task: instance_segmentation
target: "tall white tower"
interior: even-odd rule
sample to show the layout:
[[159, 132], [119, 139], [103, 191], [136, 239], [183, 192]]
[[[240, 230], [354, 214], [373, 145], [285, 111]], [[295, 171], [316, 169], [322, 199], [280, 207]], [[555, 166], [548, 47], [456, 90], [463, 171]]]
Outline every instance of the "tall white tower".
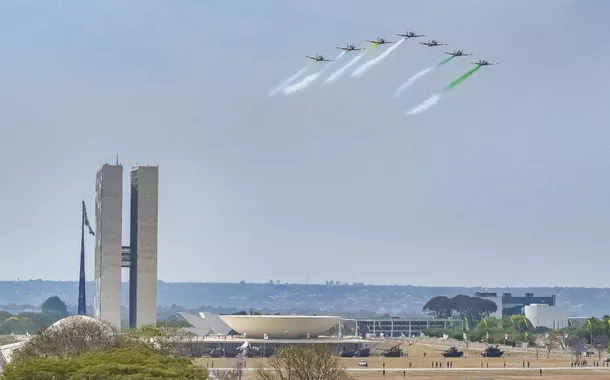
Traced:
[[130, 244], [131, 254], [129, 290], [129, 324], [131, 328], [138, 328], [145, 325], [156, 325], [157, 299], [157, 251], [158, 229], [158, 191], [159, 175], [158, 166], [139, 166], [132, 169], [131, 174]]
[[113, 326], [119, 329], [121, 328], [121, 262], [122, 228], [123, 178], [123, 165], [111, 165], [105, 164], [97, 173], [96, 179], [95, 222], [96, 233], [95, 238], [95, 246], [94, 303], [95, 317], [108, 322]]

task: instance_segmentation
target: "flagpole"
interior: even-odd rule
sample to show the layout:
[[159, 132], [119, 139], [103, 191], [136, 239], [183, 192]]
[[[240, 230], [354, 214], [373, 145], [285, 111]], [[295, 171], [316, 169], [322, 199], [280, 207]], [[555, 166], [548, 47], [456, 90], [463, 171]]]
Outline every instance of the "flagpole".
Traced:
[[85, 247], [84, 240], [85, 230], [84, 232], [85, 224], [85, 203], [83, 199], [82, 204], [81, 231], [81, 242], [80, 263], [79, 284], [78, 307], [78, 315], [86, 315], [86, 299], [85, 276]]

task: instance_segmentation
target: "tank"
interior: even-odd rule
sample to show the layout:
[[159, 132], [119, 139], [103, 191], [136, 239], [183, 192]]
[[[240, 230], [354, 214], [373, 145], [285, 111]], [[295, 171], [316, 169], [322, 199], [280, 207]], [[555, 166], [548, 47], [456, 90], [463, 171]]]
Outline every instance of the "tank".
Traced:
[[399, 345], [392, 347], [384, 352], [383, 355], [385, 357], [402, 357], [402, 351], [399, 346]]
[[370, 355], [370, 348], [364, 348], [359, 350], [358, 349], [357, 356], [360, 357], [369, 357]]
[[497, 344], [495, 347], [491, 346], [487, 347], [483, 353], [481, 353], [481, 356], [486, 357], [502, 357], [504, 353], [505, 352], [500, 349], [499, 348]]
[[464, 353], [465, 352], [458, 350], [456, 347], [452, 347], [442, 353], [442, 356], [446, 358], [450, 358], [463, 357]]
[[356, 355], [357, 351], [357, 350], [346, 349], [344, 346], [343, 348], [340, 352], [340, 356], [343, 357], [353, 357]]

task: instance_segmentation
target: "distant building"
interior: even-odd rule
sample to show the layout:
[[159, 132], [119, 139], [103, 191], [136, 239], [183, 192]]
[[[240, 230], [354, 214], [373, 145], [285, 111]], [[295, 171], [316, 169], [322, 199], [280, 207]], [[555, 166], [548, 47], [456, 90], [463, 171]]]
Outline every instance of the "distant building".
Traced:
[[384, 318], [356, 319], [357, 331], [358, 335], [365, 337], [367, 336], [382, 337], [406, 337], [419, 336], [424, 330], [431, 329], [444, 330], [448, 332], [458, 330], [463, 330], [463, 325], [464, 321], [461, 319], [450, 319], [434, 318], [426, 316], [407, 318]]
[[505, 317], [522, 314], [524, 313], [524, 306], [535, 304], [545, 304], [551, 306], [556, 306], [556, 295], [548, 296], [534, 296], [534, 293], [527, 293], [523, 296], [514, 296], [510, 293], [503, 293], [501, 303], [502, 301], [502, 316]]
[[478, 292], [474, 293], [474, 296], [477, 297], [493, 301], [496, 304], [497, 308], [496, 312], [490, 315], [490, 317], [494, 317], [498, 319], [502, 319], [503, 313], [503, 306], [502, 297], [497, 294], [498, 293], [493, 292], [489, 292], [485, 291], [486, 292]]
[[568, 327], [568, 313], [566, 308], [559, 306], [551, 306], [547, 304], [532, 304], [523, 306], [525, 317], [531, 322], [534, 327], [545, 327], [555, 329], [560, 329]]
[[580, 328], [584, 327], [587, 323], [587, 321], [591, 318], [589, 317], [568, 317], [568, 325], [569, 327]]

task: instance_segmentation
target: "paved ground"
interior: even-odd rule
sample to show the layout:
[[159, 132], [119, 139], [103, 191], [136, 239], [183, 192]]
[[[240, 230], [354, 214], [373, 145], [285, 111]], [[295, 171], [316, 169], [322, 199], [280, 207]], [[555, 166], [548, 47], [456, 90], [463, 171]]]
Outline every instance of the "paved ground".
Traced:
[[[440, 355], [443, 350], [457, 342], [440, 342], [436, 340], [422, 340], [411, 343], [406, 343], [401, 346], [408, 356], [400, 358], [371, 357], [361, 359], [367, 361], [368, 368], [358, 367], [359, 358], [341, 358], [342, 365], [357, 379], [382, 378], [389, 380], [398, 380], [403, 378], [403, 370], [406, 378], [420, 377], [424, 376], [428, 379], [511, 379], [527, 380], [534, 377], [540, 378], [540, 369], [543, 369], [543, 376], [559, 380], [576, 379], [606, 380], [610, 379], [610, 367], [593, 367], [593, 362], [598, 358], [588, 358], [589, 365], [585, 367], [570, 367], [571, 359], [569, 353], [557, 351], [551, 353], [549, 359], [545, 350], [523, 349], [508, 349], [503, 358], [484, 358], [480, 355], [486, 345], [479, 344], [469, 344], [469, 349], [465, 350], [465, 357], [446, 359]], [[224, 358], [203, 358], [195, 360], [198, 364], [216, 369], [234, 367], [236, 359]], [[245, 380], [254, 379], [254, 369], [260, 366], [266, 367], [268, 359], [250, 358], [246, 360]], [[452, 362], [453, 368], [447, 368], [447, 362]], [[381, 373], [385, 363], [386, 377]], [[436, 368], [437, 361], [442, 368]]]

